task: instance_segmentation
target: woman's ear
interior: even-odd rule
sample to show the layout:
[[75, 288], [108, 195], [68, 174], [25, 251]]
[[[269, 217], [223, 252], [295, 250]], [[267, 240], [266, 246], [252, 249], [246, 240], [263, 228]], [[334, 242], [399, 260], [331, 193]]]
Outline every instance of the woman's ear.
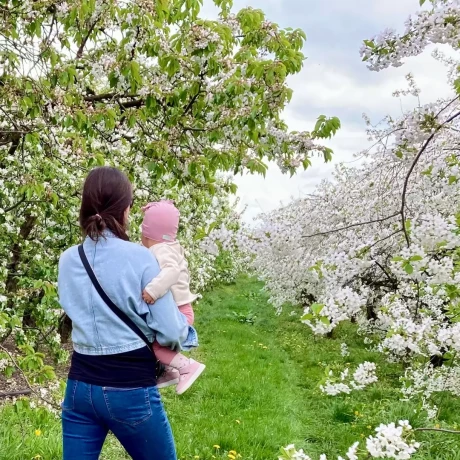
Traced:
[[129, 206], [125, 209], [124, 214], [124, 224], [126, 228], [128, 226], [130, 210], [130, 206]]

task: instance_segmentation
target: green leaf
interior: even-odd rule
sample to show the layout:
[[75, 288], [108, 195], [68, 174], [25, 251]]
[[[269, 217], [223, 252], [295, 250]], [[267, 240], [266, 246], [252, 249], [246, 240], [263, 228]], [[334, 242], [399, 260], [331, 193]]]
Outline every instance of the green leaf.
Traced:
[[131, 66], [131, 75], [134, 80], [138, 83], [140, 83], [141, 82], [140, 69], [139, 63], [133, 60], [131, 63], [130, 68]]
[[324, 316], [320, 318], [320, 321], [324, 324], [328, 326], [330, 326], [331, 323], [330, 322], [329, 318], [325, 316]]
[[322, 310], [323, 310], [324, 306], [323, 304], [313, 303], [310, 308], [315, 315], [319, 315]]
[[310, 321], [314, 319], [314, 315], [310, 314], [306, 314], [301, 317], [301, 321]]
[[403, 267], [403, 268], [407, 274], [411, 275], [412, 273], [413, 275], [414, 270], [413, 266], [409, 263], [406, 263]]
[[368, 47], [372, 49], [376, 48], [375, 47], [375, 43], [371, 40], [364, 40], [364, 44]]

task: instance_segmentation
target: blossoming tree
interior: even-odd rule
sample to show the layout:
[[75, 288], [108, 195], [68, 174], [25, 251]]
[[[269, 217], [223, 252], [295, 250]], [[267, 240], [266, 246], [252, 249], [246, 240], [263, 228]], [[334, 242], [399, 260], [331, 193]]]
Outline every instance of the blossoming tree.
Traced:
[[[430, 417], [436, 417], [438, 409], [430, 399], [433, 394], [445, 391], [460, 395], [460, 268], [459, 264], [460, 244], [460, 166], [459, 149], [460, 115], [458, 61], [444, 56], [438, 50], [434, 55], [447, 64], [454, 93], [450, 99], [419, 106], [396, 120], [390, 117], [376, 127], [367, 120], [369, 136], [374, 144], [359, 155], [363, 163], [357, 167], [337, 166], [333, 181], [324, 181], [313, 194], [262, 217], [260, 226], [244, 238], [245, 244], [254, 256], [254, 266], [270, 291], [273, 303], [280, 308], [285, 302], [304, 305], [305, 311], [302, 319], [316, 334], [329, 334], [341, 321], [356, 321], [368, 344], [385, 354], [389, 360], [404, 362], [407, 367], [403, 392], [406, 397], [416, 397]], [[372, 71], [401, 65], [404, 58], [418, 54], [430, 43], [449, 44], [457, 51], [460, 46], [460, 2], [456, 0], [431, 0], [432, 6], [421, 11], [407, 21], [403, 35], [387, 30], [365, 43], [360, 53]], [[363, 388], [376, 380], [376, 367], [364, 362], [351, 376], [348, 368], [338, 378], [332, 374], [322, 389], [332, 395]], [[399, 94], [420, 95], [413, 78], [408, 76], [409, 88]]]
[[219, 277], [219, 266], [234, 272], [223, 260], [223, 251], [212, 256], [200, 252], [199, 240], [215, 227], [236, 220], [228, 196], [235, 191], [235, 185], [219, 176], [223, 173], [265, 173], [267, 160], [276, 161], [284, 171], [293, 171], [299, 166], [307, 167], [315, 153], [330, 160], [331, 150], [316, 143], [318, 138], [330, 136], [339, 128], [338, 119], [321, 117], [312, 132], [289, 133], [279, 115], [293, 94], [286, 84], [286, 76], [300, 71], [304, 57], [301, 51], [305, 37], [301, 30], [284, 30], [265, 19], [263, 11], [246, 8], [235, 15], [230, 13], [231, 0], [214, 0], [221, 13], [216, 21], [199, 18], [201, 2], [197, 0], [79, 0], [68, 2], [61, 0], [2, 0], [0, 4], [0, 172], [0, 344], [11, 336], [40, 364], [36, 349], [41, 342], [47, 342], [60, 357], [59, 312], [55, 287], [57, 258], [62, 250], [78, 240], [77, 215], [79, 191], [84, 177], [91, 167], [104, 164], [114, 165], [126, 171], [135, 185], [137, 204], [159, 197], [175, 198], [185, 218], [181, 235], [189, 249], [198, 289]]

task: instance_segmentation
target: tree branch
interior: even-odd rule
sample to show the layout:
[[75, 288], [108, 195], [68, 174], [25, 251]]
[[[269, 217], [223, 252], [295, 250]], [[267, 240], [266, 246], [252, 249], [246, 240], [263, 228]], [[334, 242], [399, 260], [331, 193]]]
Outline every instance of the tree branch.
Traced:
[[7, 213], [13, 210], [19, 206], [26, 200], [26, 196], [24, 195], [18, 202], [8, 208], [4, 209], [4, 212]]
[[429, 431], [437, 432], [448, 433], [452, 434], [456, 434], [460, 435], [460, 431], [450, 430], [446, 429], [430, 428], [417, 428], [413, 430], [415, 431], [422, 432], [431, 432]]
[[402, 195], [401, 209], [400, 211], [402, 227], [406, 241], [407, 245], [410, 246], [410, 238], [405, 225], [406, 221], [406, 207], [407, 191], [410, 178], [417, 164], [421, 157], [437, 134], [445, 125], [451, 122], [460, 116], [460, 112], [457, 112], [436, 128], [435, 130], [426, 141], [416, 156], [406, 176], [404, 183]]
[[327, 235], [348, 229], [370, 224], [375, 223], [383, 222], [398, 216], [401, 212], [398, 212], [394, 214], [386, 217], [359, 223], [353, 224], [339, 228], [324, 232], [319, 232], [314, 234], [302, 236], [302, 238], [309, 238], [317, 236], [322, 236]]
[[85, 96], [84, 99], [87, 102], [94, 102], [112, 99], [118, 100], [124, 98], [136, 98], [140, 96], [137, 94], [118, 94], [114, 92], [111, 93], [107, 93]]
[[31, 390], [27, 389], [25, 389], [23, 390], [16, 391], [10, 392], [4, 392], [0, 393], [0, 398], [4, 398], [13, 397], [17, 396], [28, 395], [32, 393]]
[[79, 48], [76, 55], [76, 58], [79, 59], [82, 57], [84, 49], [88, 40], [96, 25], [100, 17], [101, 16], [98, 16], [90, 27]]
[[34, 389], [28, 379], [24, 372], [20, 367], [16, 360], [15, 360], [13, 356], [4, 346], [0, 344], [0, 348], [9, 358], [13, 364], [16, 369], [21, 373], [23, 378], [31, 393], [32, 393], [40, 399], [56, 409], [60, 410], [61, 408], [57, 404], [52, 401], [48, 400], [42, 396], [41, 395], [41, 394]]

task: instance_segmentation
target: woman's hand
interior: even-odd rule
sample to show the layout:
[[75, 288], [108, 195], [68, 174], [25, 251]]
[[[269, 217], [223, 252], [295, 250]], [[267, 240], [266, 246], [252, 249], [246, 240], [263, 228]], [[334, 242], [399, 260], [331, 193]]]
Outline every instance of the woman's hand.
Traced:
[[146, 303], [151, 305], [155, 303], [155, 299], [149, 295], [145, 289], [142, 294], [143, 299]]

